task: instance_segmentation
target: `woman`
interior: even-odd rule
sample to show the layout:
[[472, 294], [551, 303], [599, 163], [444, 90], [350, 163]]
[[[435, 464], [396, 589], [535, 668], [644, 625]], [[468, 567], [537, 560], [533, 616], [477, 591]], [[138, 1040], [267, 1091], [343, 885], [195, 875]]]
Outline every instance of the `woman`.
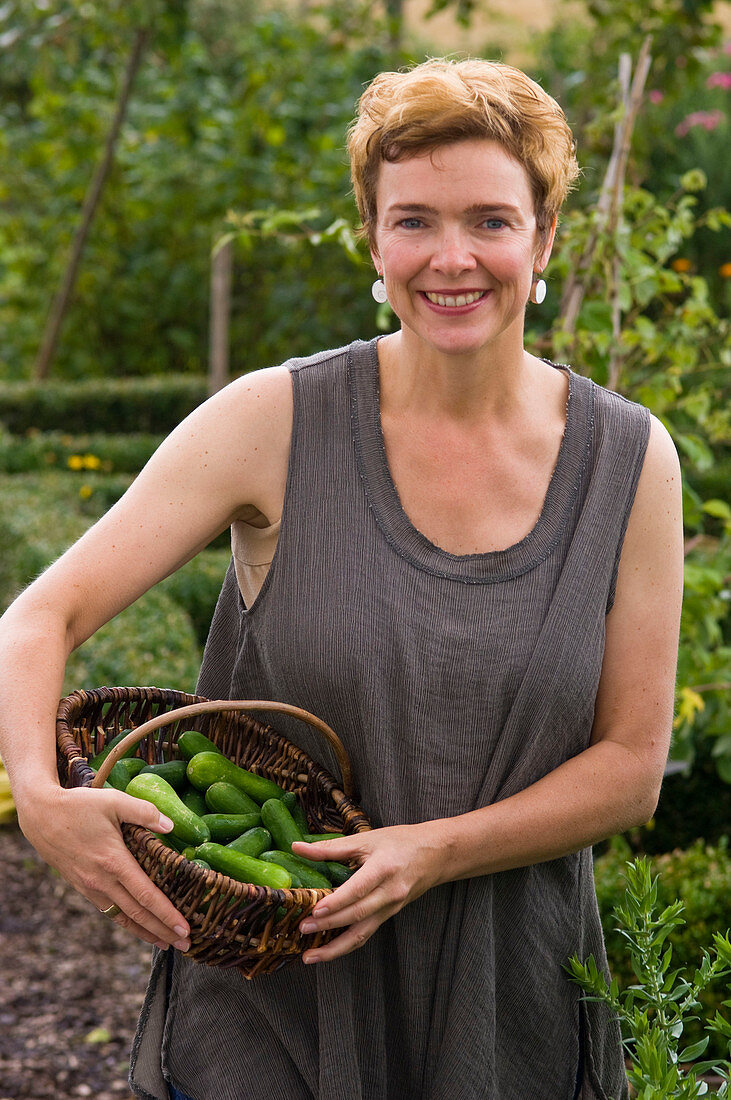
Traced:
[[[584, 1004], [562, 968], [572, 952], [604, 958], [591, 866], [591, 844], [650, 818], [656, 805], [670, 734], [681, 586], [680, 479], [676, 455], [665, 430], [642, 409], [523, 348], [524, 311], [549, 260], [559, 208], [577, 172], [570, 132], [559, 106], [523, 73], [498, 63], [431, 61], [407, 73], [382, 73], [363, 95], [349, 141], [355, 193], [377, 274], [374, 295], [388, 298], [401, 326], [394, 334], [247, 375], [207, 402], [169, 437], [120, 503], [26, 591], [6, 614], [3, 635], [2, 755], [11, 772], [21, 825], [39, 852], [101, 910], [119, 906], [116, 922], [156, 946], [186, 949], [188, 929], [168, 900], [152, 886], [120, 841], [120, 820], [164, 829], [156, 810], [118, 792], [59, 789], [52, 741], [66, 655], [106, 621], [231, 525], [234, 553], [207, 643], [198, 689], [207, 697], [258, 697], [291, 701], [322, 716], [344, 739], [374, 831], [301, 847], [299, 855], [359, 861], [357, 874], [319, 905], [302, 927], [343, 929], [299, 963], [254, 982], [159, 951], [133, 1054], [132, 1083], [138, 1096], [222, 1100], [282, 1093], [299, 1098], [607, 1098], [627, 1095], [618, 1031], [598, 1005]], [[309, 752], [320, 753], [300, 731], [286, 730]]]

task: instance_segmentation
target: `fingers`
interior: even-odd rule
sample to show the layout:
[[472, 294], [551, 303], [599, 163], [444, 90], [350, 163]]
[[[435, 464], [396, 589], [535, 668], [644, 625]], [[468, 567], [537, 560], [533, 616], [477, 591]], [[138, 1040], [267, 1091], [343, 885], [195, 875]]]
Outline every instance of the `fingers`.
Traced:
[[155, 886], [125, 848], [126, 858], [120, 857], [119, 865], [109, 865], [109, 885], [105, 886], [103, 894], [95, 891], [86, 894], [101, 911], [114, 903], [121, 912], [113, 918], [114, 922], [144, 941], [165, 948], [173, 946], [182, 951], [189, 950], [189, 925], [166, 896]]
[[153, 832], [170, 832], [174, 826], [173, 822], [156, 808], [151, 802], [119, 792], [119, 798], [115, 800], [115, 808], [119, 823], [125, 822], [142, 826]]
[[43, 857], [77, 890], [101, 911], [115, 904], [121, 909], [114, 921], [144, 941], [166, 947], [173, 945], [184, 951], [188, 948], [189, 926], [170, 900], [153, 884], [124, 843], [120, 826], [123, 821], [144, 826], [154, 832], [169, 832], [173, 824], [150, 803], [109, 789], [76, 788], [71, 790], [60, 790], [53, 795], [52, 813], [46, 810], [45, 820], [54, 822], [52, 828], [34, 825], [30, 839]]
[[340, 935], [315, 949], [310, 949], [304, 952], [302, 959], [305, 964], [312, 964], [326, 962], [350, 953], [362, 947], [375, 932], [383, 921], [373, 919], [349, 927]]

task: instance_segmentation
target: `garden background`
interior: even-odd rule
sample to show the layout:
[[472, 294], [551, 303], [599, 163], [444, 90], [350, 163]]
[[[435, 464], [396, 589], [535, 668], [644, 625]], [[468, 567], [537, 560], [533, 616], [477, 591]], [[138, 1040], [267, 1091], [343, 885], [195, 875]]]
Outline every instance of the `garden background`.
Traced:
[[[647, 852], [662, 871], [661, 892], [684, 899], [689, 924], [675, 935], [677, 961], [695, 963], [711, 932], [731, 926], [731, 744], [729, 607], [731, 599], [731, 425], [729, 398], [731, 276], [729, 119], [731, 95], [731, 5], [704, 0], [513, 0], [409, 0], [269, 3], [235, 0], [1, 0], [0, 28], [0, 608], [119, 497], [166, 432], [227, 377], [391, 328], [393, 317], [369, 297], [372, 273], [365, 250], [358, 244], [342, 138], [361, 88], [376, 72], [442, 53], [470, 53], [520, 64], [563, 104], [576, 135], [583, 180], [566, 207], [549, 269], [547, 300], [528, 314], [528, 345], [647, 405], [668, 427], [682, 456], [686, 542], [686, 583], [671, 764], [653, 823], [596, 851], [597, 884], [614, 970], [627, 981], [632, 975], [611, 917], [628, 854]], [[66, 687], [153, 683], [192, 691], [210, 616], [230, 553], [224, 537], [112, 622], [70, 659]], [[20, 1096], [81, 1095], [70, 1082]], [[40, 890], [39, 869], [25, 852], [29, 880]], [[715, 990], [706, 1005], [720, 1005], [724, 991]], [[6, 838], [16, 829], [9, 804]], [[212, 337], [212, 315], [225, 321]]]

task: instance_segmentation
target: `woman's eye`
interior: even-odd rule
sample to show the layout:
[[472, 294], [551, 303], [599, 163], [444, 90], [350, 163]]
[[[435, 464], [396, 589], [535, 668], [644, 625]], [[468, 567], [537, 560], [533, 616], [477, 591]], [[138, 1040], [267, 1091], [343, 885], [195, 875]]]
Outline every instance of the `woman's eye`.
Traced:
[[421, 219], [416, 217], [409, 217], [401, 220], [400, 225], [407, 229], [412, 229], [419, 228], [423, 224]]
[[500, 229], [504, 227], [505, 223], [503, 219], [495, 217], [496, 218], [487, 218], [482, 224], [489, 229]]

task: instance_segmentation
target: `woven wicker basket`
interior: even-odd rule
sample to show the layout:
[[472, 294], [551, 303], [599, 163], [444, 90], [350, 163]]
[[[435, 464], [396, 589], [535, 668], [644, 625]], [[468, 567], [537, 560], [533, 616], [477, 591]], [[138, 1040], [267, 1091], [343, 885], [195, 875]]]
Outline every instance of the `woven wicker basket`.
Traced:
[[[57, 716], [58, 770], [64, 787], [102, 786], [114, 762], [137, 740], [136, 754], [151, 763], [178, 758], [177, 739], [188, 728], [205, 733], [230, 760], [299, 794], [312, 831], [360, 832], [371, 828], [367, 818], [355, 803], [350, 763], [338, 736], [319, 718], [291, 705], [269, 701], [213, 701], [177, 691], [150, 687], [104, 687], [75, 692], [60, 701]], [[238, 968], [247, 979], [274, 971], [303, 952], [330, 939], [336, 932], [302, 935], [297, 926], [321, 898], [332, 891], [307, 889], [277, 890], [238, 882], [226, 876], [198, 866], [173, 851], [142, 826], [123, 824], [122, 829], [127, 846], [148, 875], [186, 918], [191, 928], [189, 958], [202, 963]], [[249, 713], [263, 710], [293, 715], [319, 731], [332, 745], [342, 774], [341, 784], [293, 744]], [[123, 728], [133, 731], [113, 749], [96, 775], [87, 761]]]

